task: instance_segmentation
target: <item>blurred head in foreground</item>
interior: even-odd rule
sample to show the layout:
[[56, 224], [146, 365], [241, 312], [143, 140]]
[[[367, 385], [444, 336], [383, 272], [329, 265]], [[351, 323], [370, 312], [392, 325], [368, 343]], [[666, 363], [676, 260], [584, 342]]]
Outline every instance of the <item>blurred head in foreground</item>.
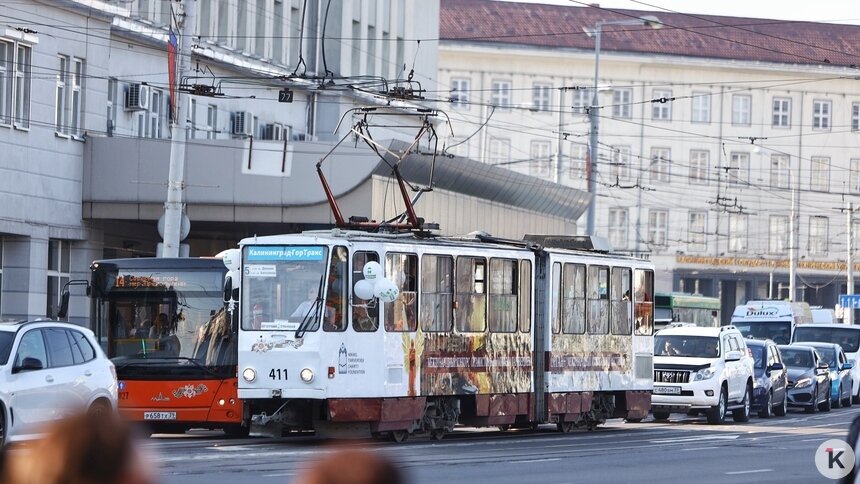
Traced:
[[9, 484], [153, 484], [154, 480], [141, 453], [130, 427], [115, 416], [110, 414], [94, 415], [81, 414], [60, 421], [48, 428], [45, 437], [31, 446], [7, 455], [7, 477]]
[[372, 452], [354, 449], [340, 449], [327, 454], [303, 471], [297, 478], [296, 484], [401, 484], [405, 482], [400, 471], [387, 459]]

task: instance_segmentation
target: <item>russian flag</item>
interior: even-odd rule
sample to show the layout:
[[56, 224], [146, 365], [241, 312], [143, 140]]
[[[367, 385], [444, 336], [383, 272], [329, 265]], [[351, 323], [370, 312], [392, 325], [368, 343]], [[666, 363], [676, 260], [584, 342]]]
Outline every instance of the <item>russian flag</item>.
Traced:
[[168, 65], [169, 87], [170, 120], [173, 121], [175, 117], [175, 111], [177, 103], [176, 90], [176, 55], [178, 47], [178, 42], [171, 25], [169, 32], [168, 44], [167, 48], [168, 54]]

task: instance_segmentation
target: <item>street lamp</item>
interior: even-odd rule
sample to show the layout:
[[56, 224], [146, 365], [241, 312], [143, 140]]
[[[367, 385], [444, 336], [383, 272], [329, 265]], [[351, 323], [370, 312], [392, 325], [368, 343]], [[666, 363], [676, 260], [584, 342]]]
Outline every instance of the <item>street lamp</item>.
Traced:
[[644, 16], [635, 19], [611, 21], [602, 21], [597, 23], [592, 27], [583, 29], [588, 36], [595, 38], [595, 71], [591, 105], [589, 110], [590, 130], [590, 143], [588, 171], [588, 191], [592, 196], [587, 213], [587, 232], [590, 236], [595, 235], [595, 215], [598, 141], [599, 117], [596, 110], [599, 108], [598, 95], [599, 66], [602, 28], [607, 25], [626, 26], [644, 25], [653, 29], [658, 29], [663, 25], [656, 16]]

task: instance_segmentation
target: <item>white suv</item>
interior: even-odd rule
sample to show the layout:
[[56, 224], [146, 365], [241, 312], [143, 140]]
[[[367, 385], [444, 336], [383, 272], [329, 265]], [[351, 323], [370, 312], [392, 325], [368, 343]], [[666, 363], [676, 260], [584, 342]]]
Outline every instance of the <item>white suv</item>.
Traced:
[[0, 446], [6, 443], [38, 437], [43, 425], [77, 411], [102, 412], [115, 412], [117, 407], [117, 381], [115, 368], [99, 346], [91, 330], [72, 324], [46, 320], [32, 322], [0, 323]]
[[654, 388], [652, 398], [652, 414], [656, 420], [666, 420], [671, 412], [685, 412], [692, 416], [704, 411], [710, 424], [719, 424], [723, 422], [727, 411], [732, 410], [734, 421], [745, 422], [749, 420], [754, 374], [754, 361], [749, 352], [742, 334], [733, 325], [713, 328], [696, 327], [682, 323], [676, 323], [655, 334], [654, 369]]

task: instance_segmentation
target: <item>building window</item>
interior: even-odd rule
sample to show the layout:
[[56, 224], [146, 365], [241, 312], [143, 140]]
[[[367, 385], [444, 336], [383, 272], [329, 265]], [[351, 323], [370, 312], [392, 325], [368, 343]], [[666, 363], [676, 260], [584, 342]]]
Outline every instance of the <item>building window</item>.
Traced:
[[671, 108], [672, 105], [670, 99], [672, 96], [672, 90], [664, 90], [654, 89], [652, 92], [652, 119], [657, 120], [670, 121], [672, 117]]
[[852, 103], [851, 131], [860, 131], [860, 103]]
[[613, 180], [625, 179], [625, 180], [630, 178], [630, 164], [631, 150], [630, 146], [615, 146], [612, 150], [610, 169], [610, 174]]
[[534, 83], [532, 89], [533, 109], [539, 111], [549, 111], [552, 97], [552, 85], [543, 83]]
[[729, 252], [745, 252], [747, 249], [747, 232], [748, 216], [744, 214], [730, 214], [729, 219]]
[[530, 174], [539, 177], [549, 177], [551, 174], [551, 170], [550, 141], [532, 141], [530, 145], [530, 157], [531, 161], [530, 166]]
[[811, 190], [825, 191], [829, 190], [830, 160], [828, 157], [812, 157], [811, 160], [810, 185]]
[[769, 222], [769, 252], [777, 254], [780, 253], [784, 253], [788, 247], [789, 225], [789, 216], [771, 215]]
[[708, 184], [709, 152], [704, 150], [691, 150], [690, 159], [690, 184]]
[[632, 118], [632, 89], [625, 88], [623, 89], [613, 89], [613, 97], [612, 116], [618, 118]]
[[451, 84], [450, 99], [452, 106], [457, 109], [469, 109], [469, 100], [470, 80], [459, 78], [457, 79], [451, 79]]
[[162, 126], [164, 106], [164, 95], [163, 91], [156, 89], [152, 89], [150, 107], [148, 113], [148, 132], [147, 137], [154, 138], [162, 138]]
[[502, 138], [491, 138], [489, 144], [489, 150], [488, 163], [494, 165], [506, 163], [510, 162], [511, 147], [510, 140]]
[[70, 279], [70, 259], [71, 249], [70, 242], [61, 240], [51, 239], [48, 246], [47, 287], [47, 296], [46, 317], [55, 317], [61, 291], [64, 286]]
[[[284, 64], [284, 57], [285, 47], [287, 40], [284, 35], [285, 29], [285, 25], [290, 21], [285, 16], [284, 0], [274, 0], [273, 9], [273, 24], [272, 47], [272, 59], [278, 64]], [[206, 6], [207, 9], [212, 7]], [[203, 6], [201, 4], [201, 12]]]
[[106, 132], [108, 136], [113, 136], [116, 125], [116, 115], [118, 107], [118, 100], [117, 96], [118, 82], [116, 78], [109, 78], [108, 82], [107, 95], [106, 118]]
[[614, 249], [623, 249], [627, 248], [628, 242], [628, 210], [624, 208], [612, 208], [609, 212], [609, 239], [610, 243]]
[[650, 210], [649, 215], [649, 244], [656, 246], [666, 246], [668, 237], [668, 211], [664, 210]]
[[186, 116], [187, 122], [187, 139], [196, 139], [197, 123], [197, 103], [196, 99], [190, 98], [189, 107], [189, 111]]
[[59, 70], [56, 77], [55, 132], [78, 137], [81, 132], [83, 105], [83, 98], [84, 60], [62, 55], [59, 58]]
[[217, 106], [211, 104], [207, 106], [207, 112], [206, 139], [216, 139], [218, 129], [217, 128]]
[[14, 43], [0, 41], [0, 125], [11, 125], [12, 119], [12, 108], [13, 102], [12, 98], [13, 88]]
[[14, 121], [14, 126], [25, 129], [30, 127], [30, 108], [31, 86], [32, 52], [32, 47], [21, 44], [17, 44], [16, 55], [12, 69], [14, 76], [12, 83], [14, 93], [9, 101], [13, 108], [11, 117]]
[[850, 159], [849, 184], [849, 192], [860, 193], [860, 159]]
[[572, 112], [575, 114], [587, 114], [592, 101], [591, 96], [592, 89], [586, 88], [578, 88], [573, 91]]
[[810, 217], [809, 226], [809, 245], [808, 250], [810, 254], [822, 255], [827, 253], [828, 249], [828, 231], [829, 219], [826, 217], [815, 216]]
[[788, 128], [791, 124], [790, 114], [791, 106], [791, 98], [773, 98], [772, 125], [774, 127]]
[[68, 133], [67, 110], [67, 87], [69, 64], [69, 56], [60, 55], [59, 58], [59, 69], [56, 76], [55, 114], [55, 131], [58, 133]]
[[511, 105], [511, 81], [492, 81], [491, 88], [491, 104], [497, 108], [510, 109]]
[[652, 148], [651, 153], [650, 175], [651, 181], [657, 182], [670, 183], [670, 149], [666, 148]]
[[748, 184], [749, 180], [749, 153], [732, 152], [729, 160], [728, 181], [729, 184]]
[[707, 227], [707, 212], [689, 212], [689, 219], [688, 250], [693, 251], [703, 251], [707, 249], [706, 235]]
[[711, 94], [704, 92], [692, 92], [692, 108], [691, 121], [694, 123], [710, 123]]
[[571, 147], [570, 163], [568, 169], [568, 177], [571, 179], [578, 179], [585, 178], [587, 166], [588, 154], [588, 146], [583, 144], [572, 144]]
[[747, 126], [751, 124], [751, 104], [752, 100], [750, 95], [733, 95], [732, 122], [733, 125], [742, 125]]
[[775, 154], [771, 156], [771, 165], [770, 176], [771, 182], [770, 186], [773, 188], [780, 188], [785, 189], [789, 188], [790, 180], [790, 159], [788, 155], [779, 155]]
[[812, 125], [813, 129], [829, 130], [831, 127], [831, 101], [825, 100], [813, 100], [813, 119]]

